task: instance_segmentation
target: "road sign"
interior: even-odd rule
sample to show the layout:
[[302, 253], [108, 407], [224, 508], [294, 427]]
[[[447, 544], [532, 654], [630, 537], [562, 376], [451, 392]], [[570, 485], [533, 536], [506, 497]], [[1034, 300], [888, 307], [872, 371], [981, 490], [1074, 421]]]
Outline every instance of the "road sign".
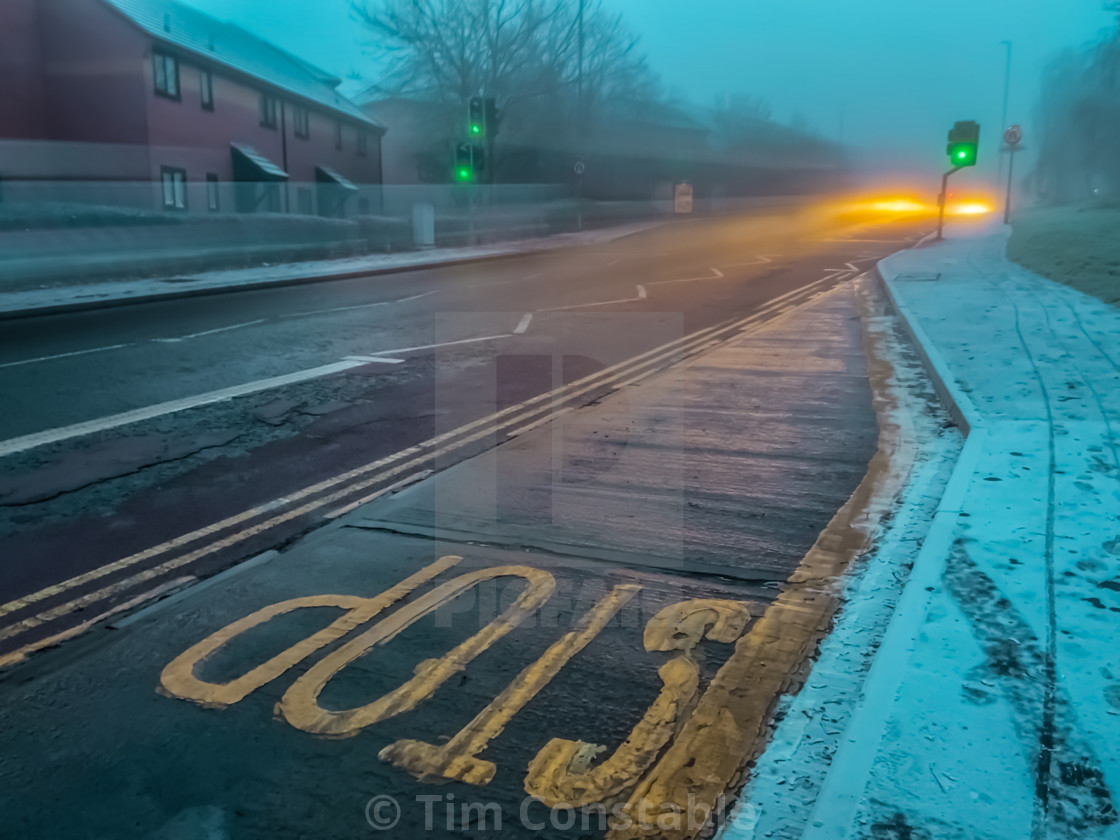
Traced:
[[583, 176], [586, 172], [586, 164], [583, 160], [575, 162], [573, 169], [574, 173], [578, 176]]
[[693, 186], [689, 183], [681, 183], [676, 185], [675, 192], [675, 196], [674, 209], [676, 214], [688, 214], [693, 212]]
[[1004, 133], [1003, 137], [1004, 141], [1008, 146], [1013, 147], [1018, 146], [1022, 141], [1022, 129], [1020, 125], [1016, 124], [1009, 127]]

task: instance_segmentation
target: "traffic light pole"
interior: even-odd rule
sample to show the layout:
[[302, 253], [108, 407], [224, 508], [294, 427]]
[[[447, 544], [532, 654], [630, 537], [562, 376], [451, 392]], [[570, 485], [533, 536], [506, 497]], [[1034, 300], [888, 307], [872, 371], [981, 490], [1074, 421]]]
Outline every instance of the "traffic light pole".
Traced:
[[965, 167], [957, 166], [944, 173], [942, 180], [942, 186], [938, 201], [939, 205], [939, 215], [937, 236], [935, 241], [943, 241], [943, 230], [944, 224], [945, 208], [947, 201], [947, 189], [949, 177]]
[[1007, 187], [1004, 212], [1004, 224], [1006, 225], [1010, 223], [1012, 197], [1013, 177], [1013, 166], [1015, 157], [1015, 153], [1019, 151], [1019, 148], [1013, 147], [1008, 147], [1005, 149], [1008, 159]]

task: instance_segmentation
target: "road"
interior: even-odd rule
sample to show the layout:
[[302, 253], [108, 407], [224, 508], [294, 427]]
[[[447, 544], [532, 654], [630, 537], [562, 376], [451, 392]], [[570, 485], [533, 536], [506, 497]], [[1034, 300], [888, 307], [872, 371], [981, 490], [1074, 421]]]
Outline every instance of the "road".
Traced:
[[[848, 279], [919, 237], [923, 225], [886, 217], [854, 221], [789, 212], [678, 223], [602, 245], [474, 265], [6, 322], [0, 341], [0, 459], [0, 534], [6, 550], [0, 573], [0, 654], [68, 633], [91, 618], [188, 575], [199, 578], [295, 538], [366, 498], [476, 454], [571, 407], [595, 403], [623, 380], [669, 366], [705, 345], [688, 337], [720, 340], [753, 314], [762, 317]], [[495, 415], [511, 419], [471, 435], [471, 424]], [[780, 554], [785, 535], [777, 532], [770, 539]], [[866, 441], [874, 429], [852, 430]], [[841, 502], [852, 487], [836, 486]]]

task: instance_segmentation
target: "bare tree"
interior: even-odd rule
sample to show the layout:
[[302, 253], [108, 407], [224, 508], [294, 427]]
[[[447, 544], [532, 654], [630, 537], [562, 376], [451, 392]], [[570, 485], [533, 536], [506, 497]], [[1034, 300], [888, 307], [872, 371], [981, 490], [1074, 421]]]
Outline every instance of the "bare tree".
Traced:
[[570, 0], [355, 0], [355, 15], [370, 29], [372, 54], [380, 77], [375, 89], [386, 95], [409, 96], [459, 109], [468, 97], [479, 95], [493, 96], [506, 115], [502, 133], [527, 137], [568, 133], [614, 103], [656, 96], [656, 81], [622, 17], [606, 12], [600, 0], [586, 0], [583, 17], [583, 64], [580, 68], [580, 26], [578, 5]]
[[1118, 28], [1084, 50], [1067, 50], [1052, 62], [1045, 71], [1037, 112], [1041, 146], [1038, 165], [1033, 176], [1034, 187], [1042, 198], [1057, 202], [1075, 201], [1091, 197], [1120, 197], [1120, 5], [1114, 5], [1118, 15]]

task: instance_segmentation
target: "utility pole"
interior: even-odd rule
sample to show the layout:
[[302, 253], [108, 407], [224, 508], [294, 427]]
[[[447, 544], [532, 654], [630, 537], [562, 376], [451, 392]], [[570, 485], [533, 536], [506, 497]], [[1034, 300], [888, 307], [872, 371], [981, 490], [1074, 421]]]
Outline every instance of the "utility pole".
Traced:
[[584, 22], [586, 0], [579, 0], [578, 13], [578, 68], [577, 91], [577, 125], [582, 134], [583, 126], [584, 60], [585, 45]]
[[[1013, 43], [1009, 40], [1005, 40], [1000, 43], [1006, 47], [1006, 64], [1002, 114], [1000, 130], [1002, 131], [1008, 128], [1009, 91], [1010, 89]], [[1003, 184], [1004, 170], [1004, 161], [1007, 153], [1001, 149], [999, 164], [999, 182], [1002, 187]]]
[[[577, 108], [576, 123], [581, 149], [586, 142], [586, 124], [584, 102], [584, 67], [585, 39], [584, 24], [586, 0], [579, 0], [578, 11], [578, 58], [577, 81]], [[576, 194], [577, 202], [577, 229], [582, 231], [582, 222], [583, 174], [578, 174], [577, 179]], [[581, 158], [585, 155], [580, 151]]]
[[1021, 144], [1022, 140], [1022, 131], [1019, 125], [1010, 126], [1004, 133], [1003, 138], [1004, 145], [1001, 150], [1009, 155], [1008, 172], [1004, 216], [1004, 225], [1010, 223], [1013, 182], [1013, 166], [1016, 153], [1022, 150]]

